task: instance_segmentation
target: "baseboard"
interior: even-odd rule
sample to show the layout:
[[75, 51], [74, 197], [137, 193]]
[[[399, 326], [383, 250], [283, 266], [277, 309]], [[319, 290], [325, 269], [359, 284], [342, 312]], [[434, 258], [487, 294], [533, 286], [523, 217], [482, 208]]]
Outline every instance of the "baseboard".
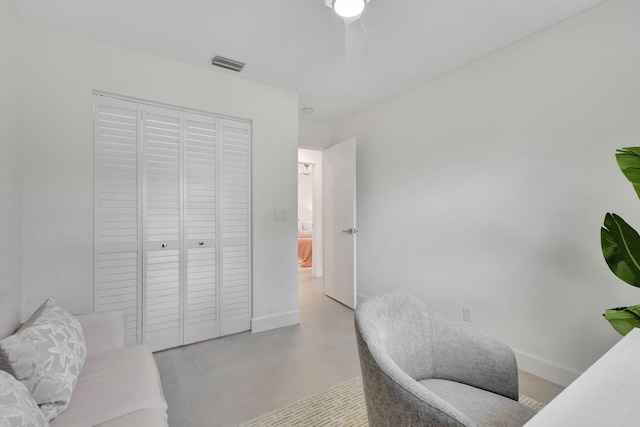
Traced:
[[574, 381], [582, 373], [574, 369], [545, 359], [543, 359], [526, 352], [515, 349], [513, 349], [518, 363], [518, 368], [534, 375], [561, 386], [566, 387]]
[[300, 312], [297, 310], [294, 311], [274, 314], [269, 316], [255, 317], [251, 319], [251, 332], [256, 333], [261, 332], [286, 326], [295, 325], [300, 323]]

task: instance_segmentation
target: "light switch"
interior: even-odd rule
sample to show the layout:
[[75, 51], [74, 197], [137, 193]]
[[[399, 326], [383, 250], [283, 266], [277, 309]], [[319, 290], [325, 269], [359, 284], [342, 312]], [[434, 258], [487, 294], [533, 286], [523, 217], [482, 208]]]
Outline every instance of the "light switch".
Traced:
[[274, 211], [274, 217], [275, 221], [286, 221], [287, 219], [287, 213], [285, 208], [275, 208]]

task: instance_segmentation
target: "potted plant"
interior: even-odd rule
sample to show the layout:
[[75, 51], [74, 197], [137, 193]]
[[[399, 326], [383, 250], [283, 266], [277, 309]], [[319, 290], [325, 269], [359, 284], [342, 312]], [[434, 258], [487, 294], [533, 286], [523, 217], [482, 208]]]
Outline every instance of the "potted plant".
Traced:
[[[607, 213], [601, 231], [601, 244], [604, 257], [611, 271], [624, 282], [636, 287], [640, 287], [640, 235], [619, 216], [613, 213]], [[620, 334], [625, 335], [636, 327], [640, 327], [640, 305], [607, 309], [603, 315]], [[633, 185], [637, 195], [640, 197], [640, 147], [632, 147], [616, 150], [616, 156], [617, 162], [623, 173]]]

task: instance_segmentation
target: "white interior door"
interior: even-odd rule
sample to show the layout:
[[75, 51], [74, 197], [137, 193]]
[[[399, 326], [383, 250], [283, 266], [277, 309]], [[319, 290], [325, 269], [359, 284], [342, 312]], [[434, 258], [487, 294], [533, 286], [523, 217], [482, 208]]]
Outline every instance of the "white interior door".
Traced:
[[185, 301], [184, 312], [184, 345], [219, 336], [217, 316], [218, 291], [217, 250], [217, 172], [217, 140], [218, 136], [217, 119], [211, 116], [187, 112], [185, 116], [186, 124], [185, 128], [184, 183], [184, 244], [185, 248], [183, 265]]
[[94, 99], [95, 165], [94, 230], [95, 256], [94, 260], [95, 280], [95, 311], [122, 310], [126, 311], [126, 334], [127, 344], [138, 344], [141, 340], [140, 325], [141, 301], [142, 261], [140, 250], [142, 244], [141, 207], [139, 201], [140, 187], [138, 181], [139, 167], [138, 142], [140, 107], [138, 103], [96, 95]]
[[333, 146], [323, 152], [323, 205], [324, 227], [324, 287], [326, 295], [355, 310], [357, 300], [356, 279], [356, 144], [355, 137]]
[[181, 216], [180, 167], [180, 139], [181, 127], [180, 112], [172, 109], [152, 106], [143, 106], [142, 113], [143, 196], [144, 226], [143, 316], [143, 340], [153, 351], [183, 345], [183, 331], [181, 303], [180, 265], [181, 243], [180, 238]]
[[220, 335], [226, 335], [250, 330], [251, 312], [251, 171], [251, 129], [249, 123], [226, 119], [220, 119], [220, 181], [219, 252], [221, 259], [220, 266]]

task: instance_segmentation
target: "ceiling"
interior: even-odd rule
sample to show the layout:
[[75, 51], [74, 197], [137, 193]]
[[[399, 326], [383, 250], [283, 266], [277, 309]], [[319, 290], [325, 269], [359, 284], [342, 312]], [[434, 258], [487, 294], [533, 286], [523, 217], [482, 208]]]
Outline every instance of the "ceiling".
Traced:
[[[24, 21], [52, 24], [77, 34], [201, 67], [299, 92], [300, 107], [313, 107], [313, 114], [300, 116], [311, 121], [332, 123], [443, 74], [604, 1], [594, 0], [371, 0], [361, 18], [368, 37], [369, 52], [366, 60], [347, 64], [345, 53], [344, 22], [320, 0], [12, 0]], [[210, 66], [210, 61], [215, 54], [247, 63], [241, 74]]]

